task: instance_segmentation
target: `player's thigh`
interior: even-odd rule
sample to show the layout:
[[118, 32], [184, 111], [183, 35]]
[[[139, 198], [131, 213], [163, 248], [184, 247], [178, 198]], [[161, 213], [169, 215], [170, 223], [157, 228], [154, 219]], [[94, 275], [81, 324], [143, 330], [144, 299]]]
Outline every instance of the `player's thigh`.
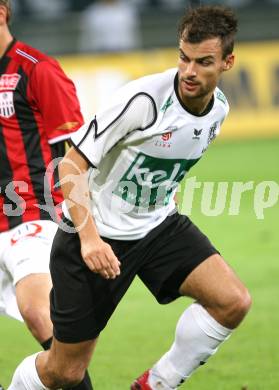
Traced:
[[157, 236], [150, 242], [146, 239], [146, 246], [148, 249], [148, 253], [138, 274], [141, 279], [160, 303], [168, 303], [182, 295], [179, 289], [181, 285], [191, 272], [210, 256], [218, 252], [214, 247], [206, 236], [195, 226], [189, 218], [178, 214], [171, 216], [162, 224], [162, 228]]
[[[51, 221], [32, 221], [20, 225], [8, 232], [1, 235], [1, 265], [3, 272], [3, 277], [1, 291], [6, 313], [14, 318], [22, 320], [18, 308], [16, 300], [16, 289], [21, 281], [23, 282], [17, 295], [22, 297], [24, 301], [28, 300], [30, 296], [33, 299], [41, 297], [40, 293], [42, 293], [45, 301], [46, 297], [49, 292], [49, 260], [52, 241], [57, 229], [57, 225]], [[36, 283], [39, 288], [34, 294], [33, 288], [29, 288], [28, 283], [24, 278], [34, 274], [44, 274], [43, 278], [45, 290], [43, 291], [40, 284]], [[25, 290], [27, 296], [23, 295], [21, 290]], [[21, 306], [22, 301], [18, 302]]]
[[49, 296], [52, 285], [51, 278], [49, 273], [36, 273], [34, 274], [30, 274], [24, 277], [18, 281], [15, 288], [17, 301], [18, 306], [21, 313], [25, 311], [30, 309], [39, 310], [43, 309], [49, 311]]
[[190, 273], [181, 285], [179, 290], [182, 295], [191, 297], [197, 300], [203, 305], [208, 307], [212, 306], [219, 307], [223, 307], [231, 304], [240, 297], [246, 295], [246, 288], [237, 276], [233, 270], [224, 260], [219, 254], [214, 254], [204, 261]]

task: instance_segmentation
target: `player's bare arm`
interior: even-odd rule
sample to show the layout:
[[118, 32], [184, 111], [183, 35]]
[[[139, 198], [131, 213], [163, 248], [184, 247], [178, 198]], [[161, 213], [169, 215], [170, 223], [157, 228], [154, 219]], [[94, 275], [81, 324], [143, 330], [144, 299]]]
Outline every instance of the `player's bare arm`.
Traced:
[[105, 243], [101, 238], [99, 234], [90, 210], [89, 200], [90, 200], [87, 178], [88, 164], [86, 160], [72, 147], [67, 153], [59, 165], [59, 173], [62, 191], [70, 213], [73, 223], [77, 230], [80, 238], [81, 246], [81, 253], [84, 260], [89, 269], [93, 272], [100, 273], [105, 279], [113, 279], [120, 274], [120, 263], [114, 253], [109, 244]]

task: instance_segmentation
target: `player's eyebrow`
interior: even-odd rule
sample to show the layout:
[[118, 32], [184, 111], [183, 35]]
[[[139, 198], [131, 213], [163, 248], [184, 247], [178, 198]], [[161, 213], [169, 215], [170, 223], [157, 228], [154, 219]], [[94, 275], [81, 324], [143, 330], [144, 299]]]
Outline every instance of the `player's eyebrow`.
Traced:
[[[195, 58], [194, 60], [197, 61], [210, 60], [214, 60], [214, 56], [212, 55], [205, 55], [207, 56]], [[186, 58], [189, 60], [191, 59], [184, 53], [184, 52], [180, 47], [179, 50], [180, 54], [181, 54]]]

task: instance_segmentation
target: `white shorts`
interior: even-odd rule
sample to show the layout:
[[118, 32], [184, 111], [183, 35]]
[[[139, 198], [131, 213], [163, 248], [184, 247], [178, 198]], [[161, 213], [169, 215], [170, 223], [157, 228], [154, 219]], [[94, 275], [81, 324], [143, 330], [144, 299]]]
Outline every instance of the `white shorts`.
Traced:
[[52, 242], [58, 226], [53, 221], [43, 220], [38, 220], [24, 223], [19, 225], [11, 230], [6, 232], [0, 233], [0, 315], [6, 315], [22, 321], [22, 318], [17, 307], [15, 291], [15, 286], [17, 282], [26, 276], [37, 273], [49, 273], [49, 261]]

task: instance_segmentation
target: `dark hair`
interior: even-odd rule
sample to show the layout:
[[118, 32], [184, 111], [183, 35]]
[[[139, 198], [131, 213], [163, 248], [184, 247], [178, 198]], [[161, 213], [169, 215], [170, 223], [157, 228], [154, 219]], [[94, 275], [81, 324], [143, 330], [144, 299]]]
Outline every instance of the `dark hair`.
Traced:
[[6, 7], [7, 9], [7, 24], [10, 20], [11, 16], [11, 1], [9, 0], [0, 0], [0, 7], [1, 5]]
[[232, 53], [234, 46], [234, 40], [237, 29], [237, 19], [233, 11], [229, 8], [221, 6], [202, 6], [188, 10], [181, 20], [178, 30], [179, 38], [186, 42], [194, 43], [198, 43], [211, 38], [219, 37], [221, 40], [223, 58]]

